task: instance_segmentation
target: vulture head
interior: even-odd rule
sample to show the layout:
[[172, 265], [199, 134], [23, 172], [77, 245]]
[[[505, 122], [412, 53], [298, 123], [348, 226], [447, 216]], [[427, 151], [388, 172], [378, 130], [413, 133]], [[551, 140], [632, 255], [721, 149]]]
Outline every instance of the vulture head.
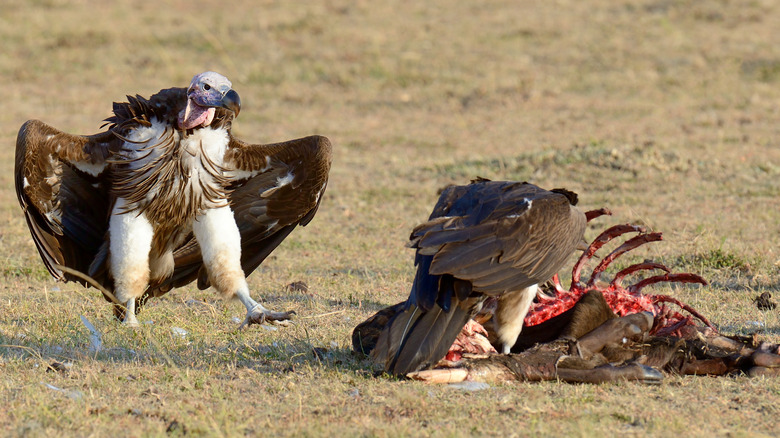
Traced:
[[232, 83], [224, 76], [218, 73], [209, 71], [196, 75], [192, 80], [187, 90], [187, 106], [179, 113], [178, 122], [180, 128], [186, 130], [208, 126], [214, 118], [215, 108], [224, 108], [230, 110], [237, 116], [240, 110], [240, 98], [237, 92], [232, 89]]

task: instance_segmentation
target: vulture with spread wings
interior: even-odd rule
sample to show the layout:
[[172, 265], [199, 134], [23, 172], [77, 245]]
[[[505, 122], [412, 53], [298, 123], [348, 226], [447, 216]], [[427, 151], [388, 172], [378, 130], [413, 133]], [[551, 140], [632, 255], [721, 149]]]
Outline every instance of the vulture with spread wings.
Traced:
[[537, 285], [550, 279], [562, 266], [568, 257], [582, 243], [587, 220], [585, 214], [575, 207], [578, 195], [563, 189], [548, 191], [528, 183], [479, 179], [466, 186], [450, 186], [443, 191], [428, 221], [416, 227], [412, 232], [410, 246], [416, 249], [415, 263], [417, 271], [404, 311], [397, 314], [381, 333], [371, 356], [391, 374], [402, 375], [432, 366], [442, 359], [465, 324], [481, 307], [486, 297], [498, 297], [498, 307], [495, 317], [497, 334], [503, 353], [509, 353], [522, 329], [524, 318], [537, 292]]
[[98, 134], [85, 136], [67, 134], [36, 120], [27, 121], [19, 131], [16, 148], [15, 175], [17, 195], [39, 253], [51, 275], [60, 280], [85, 282], [84, 273], [108, 290], [118, 316], [130, 327], [138, 324], [135, 314], [148, 297], [157, 297], [197, 279], [201, 290], [211, 285], [227, 297], [237, 296], [247, 309], [245, 324], [288, 320], [292, 312], [272, 312], [251, 298], [246, 279], [297, 225], [307, 226], [317, 211], [328, 180], [332, 149], [327, 137], [313, 136], [270, 145], [248, 144], [231, 136], [231, 122], [240, 111], [240, 100], [229, 79], [215, 72], [206, 72], [195, 76], [188, 88], [167, 88], [148, 98], [128, 96], [128, 102], [114, 104], [112, 117], [106, 119], [108, 129]]

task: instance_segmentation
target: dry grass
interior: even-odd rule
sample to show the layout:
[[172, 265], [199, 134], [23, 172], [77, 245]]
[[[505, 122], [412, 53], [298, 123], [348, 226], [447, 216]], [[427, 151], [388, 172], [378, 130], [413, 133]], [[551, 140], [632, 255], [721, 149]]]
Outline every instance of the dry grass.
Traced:
[[[369, 364], [349, 354], [351, 328], [376, 310], [404, 298], [412, 275], [412, 255], [404, 246], [410, 228], [426, 217], [440, 187], [479, 176], [523, 180], [577, 190], [584, 208], [609, 206], [616, 216], [595, 223], [587, 236], [614, 222], [640, 222], [665, 233], [665, 241], [638, 251], [635, 258], [653, 258], [708, 277], [709, 288], [658, 287], [694, 304], [727, 332], [746, 333], [761, 327], [769, 339], [780, 339], [779, 312], [759, 312], [750, 301], [761, 291], [780, 293], [780, 7], [769, 1], [579, 1], [523, 2], [496, 0], [479, 2], [334, 0], [320, 4], [289, 2], [172, 1], [142, 2], [11, 0], [0, 11], [0, 70], [5, 98], [1, 115], [0, 252], [3, 256], [0, 306], [0, 432], [4, 435], [162, 435], [169, 434], [220, 435], [503, 435], [776, 435], [780, 381], [743, 378], [669, 378], [659, 388], [631, 384], [580, 386], [554, 383], [508, 385], [472, 392], [372, 377]], [[28, 118], [39, 118], [70, 132], [95, 133], [116, 99], [186, 84], [192, 75], [210, 68], [230, 76], [245, 105], [234, 129], [244, 139], [267, 143], [317, 133], [329, 136], [336, 147], [331, 182], [320, 212], [309, 227], [296, 231], [250, 279], [251, 287], [274, 309], [295, 309], [299, 316], [294, 327], [236, 332], [232, 317], [243, 317], [240, 304], [220, 302], [213, 292], [184, 288], [150, 304], [140, 316], [142, 328], [134, 332], [116, 325], [98, 292], [52, 282], [39, 261], [15, 199], [12, 177], [13, 147], [17, 128]], [[94, 354], [82, 314], [102, 333], [103, 350]], [[310, 294], [286, 292], [283, 286], [298, 279], [309, 283]], [[46, 371], [53, 361], [73, 363], [68, 372]]]

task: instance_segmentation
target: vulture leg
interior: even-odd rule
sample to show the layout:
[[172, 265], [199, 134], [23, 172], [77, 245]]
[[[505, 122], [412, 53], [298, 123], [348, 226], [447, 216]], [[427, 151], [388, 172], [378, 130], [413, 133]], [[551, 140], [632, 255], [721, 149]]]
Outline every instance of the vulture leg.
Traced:
[[125, 317], [123, 323], [130, 327], [138, 327], [138, 322], [135, 315], [135, 302], [146, 290], [150, 275], [149, 262], [149, 256], [153, 235], [153, 227], [144, 213], [137, 214], [124, 212], [125, 200], [119, 197], [110, 218], [110, 265], [111, 273], [114, 279], [115, 293], [118, 300], [126, 305]]
[[122, 323], [128, 327], [138, 327], [139, 323], [135, 315], [136, 311], [136, 300], [137, 299], [133, 298], [128, 300], [125, 304], [126, 309], [125, 312], [125, 317]]
[[532, 285], [530, 287], [516, 291], [504, 293], [499, 299], [497, 309], [495, 315], [495, 326], [502, 353], [509, 354], [519, 335], [522, 330], [525, 317], [533, 301], [537, 294], [538, 285]]
[[227, 206], [207, 210], [196, 218], [193, 224], [193, 233], [201, 248], [203, 260], [209, 275], [210, 282], [222, 295], [229, 297], [236, 296], [247, 309], [247, 316], [241, 327], [253, 324], [261, 324], [267, 321], [288, 321], [294, 312], [274, 312], [265, 308], [251, 297], [244, 273], [241, 266], [241, 241], [240, 234], [231, 209]]

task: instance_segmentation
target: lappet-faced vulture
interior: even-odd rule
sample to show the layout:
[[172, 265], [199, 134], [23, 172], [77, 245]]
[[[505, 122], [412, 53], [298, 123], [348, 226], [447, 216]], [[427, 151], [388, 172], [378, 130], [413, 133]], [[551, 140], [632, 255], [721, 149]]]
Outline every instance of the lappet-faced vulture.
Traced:
[[85, 282], [84, 273], [99, 283], [120, 301], [115, 308], [126, 325], [138, 325], [135, 313], [147, 297], [158, 296], [197, 279], [200, 289], [211, 285], [227, 297], [237, 296], [247, 309], [246, 324], [288, 319], [291, 312], [272, 312], [251, 298], [246, 278], [298, 225], [308, 225], [318, 208], [328, 181], [332, 148], [326, 137], [313, 136], [275, 144], [248, 144], [231, 135], [231, 123], [240, 111], [240, 100], [230, 81], [220, 73], [206, 72], [195, 76], [187, 88], [167, 88], [148, 98], [128, 96], [128, 102], [115, 103], [105, 131], [87, 136], [66, 134], [35, 119], [25, 123], [19, 132], [16, 146], [15, 177], [18, 198], [38, 250], [49, 272], [57, 279]]
[[498, 297], [498, 308], [495, 315], [496, 329], [502, 352], [508, 353], [522, 329], [524, 318], [537, 292], [537, 285], [550, 279], [563, 265], [571, 253], [582, 243], [587, 217], [576, 207], [577, 195], [564, 189], [545, 190], [528, 183], [479, 179], [466, 186], [451, 186], [443, 191], [428, 221], [416, 227], [412, 232], [410, 246], [416, 249], [416, 275], [404, 311], [396, 315], [381, 333], [371, 356], [391, 374], [402, 375], [435, 365], [445, 354], [467, 321], [477, 312], [488, 297]]

